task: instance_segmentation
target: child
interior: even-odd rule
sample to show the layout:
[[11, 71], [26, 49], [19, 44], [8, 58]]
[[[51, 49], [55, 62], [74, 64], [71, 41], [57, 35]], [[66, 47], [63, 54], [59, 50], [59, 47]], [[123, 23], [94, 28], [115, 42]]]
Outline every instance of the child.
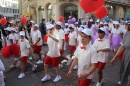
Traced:
[[98, 66], [97, 64], [98, 72], [98, 84], [97, 82], [96, 86], [101, 86], [102, 84], [102, 80], [103, 72], [102, 72], [104, 68], [106, 63], [108, 60], [108, 54], [110, 47], [109, 41], [105, 38], [105, 34], [106, 30], [105, 28], [100, 28], [98, 31], [98, 36], [99, 38], [95, 40], [94, 44], [92, 45], [96, 48], [98, 55], [97, 54], [98, 60]]
[[35, 24], [33, 30], [33, 37], [32, 35], [33, 41], [33, 49], [34, 53], [38, 54], [39, 56], [39, 61], [36, 63], [39, 64], [43, 63], [42, 58], [41, 52], [42, 48], [42, 40], [41, 33], [38, 28], [39, 28], [39, 25], [37, 24]]
[[68, 27], [68, 23], [65, 23], [65, 29], [64, 27], [65, 37], [65, 51], [68, 45], [69, 38], [68, 37], [70, 30]]
[[44, 63], [45, 73], [46, 75], [40, 80], [42, 81], [46, 81], [51, 79], [50, 74], [49, 76], [49, 72], [48, 65], [50, 64], [57, 69], [56, 70], [57, 75], [55, 79], [52, 81], [57, 82], [60, 80], [61, 80], [60, 71], [59, 65], [60, 61], [60, 50], [58, 49], [58, 45], [59, 39], [58, 35], [54, 33], [54, 29], [52, 25], [53, 24], [48, 24], [47, 26], [48, 34], [48, 38], [47, 42], [49, 50], [46, 57]]
[[35, 65], [29, 61], [28, 60], [29, 50], [32, 56], [32, 53], [30, 47], [29, 41], [25, 38], [25, 33], [26, 32], [22, 31], [20, 33], [20, 44], [21, 58], [21, 73], [18, 77], [19, 79], [24, 77], [25, 76], [24, 72], [25, 64], [26, 63], [30, 64], [32, 67], [32, 71], [34, 71], [37, 67], [37, 65]]
[[73, 53], [75, 50], [77, 43], [77, 34], [74, 30], [74, 25], [72, 24], [69, 25], [70, 32], [68, 38], [69, 36], [69, 40], [70, 50], [70, 58], [72, 58]]
[[78, 28], [78, 33], [77, 42], [77, 46], [81, 44], [81, 33], [83, 29], [84, 28], [79, 27], [81, 28]]
[[[56, 25], [55, 34], [57, 34], [59, 38], [58, 47], [60, 51], [61, 58], [65, 59], [66, 61], [67, 59], [67, 65], [69, 65], [71, 61], [71, 60], [63, 56], [64, 52], [64, 48], [65, 38], [65, 34], [63, 30], [61, 29], [62, 25], [62, 23], [61, 22], [57, 22]], [[63, 65], [61, 64], [58, 65], [61, 67], [63, 67]], [[60, 63], [61, 63], [61, 62], [60, 61]]]
[[71, 77], [72, 71], [75, 65], [78, 64], [78, 86], [89, 86], [91, 82], [94, 75], [94, 71], [96, 70], [97, 58], [97, 54], [96, 49], [92, 46], [91, 42], [92, 36], [92, 31], [89, 29], [85, 29], [82, 31], [81, 38], [81, 42], [82, 44], [78, 46], [74, 54], [75, 58], [73, 62], [67, 75], [69, 79]]
[[15, 33], [17, 32], [15, 28], [11, 28], [11, 32], [14, 37], [13, 42], [17, 44], [18, 44], [18, 39], [19, 41], [18, 35]]

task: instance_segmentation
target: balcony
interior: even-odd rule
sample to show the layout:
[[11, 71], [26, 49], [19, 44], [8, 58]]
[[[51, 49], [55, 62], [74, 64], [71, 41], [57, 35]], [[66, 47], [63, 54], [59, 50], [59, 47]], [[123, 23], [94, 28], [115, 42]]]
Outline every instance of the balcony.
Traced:
[[106, 0], [106, 2], [115, 4], [119, 4], [123, 5], [130, 6], [130, 0]]

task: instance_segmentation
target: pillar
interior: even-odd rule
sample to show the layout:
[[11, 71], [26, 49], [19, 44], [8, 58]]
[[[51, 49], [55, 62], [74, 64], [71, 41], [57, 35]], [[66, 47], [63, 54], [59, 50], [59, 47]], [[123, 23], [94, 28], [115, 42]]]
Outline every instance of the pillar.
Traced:
[[114, 13], [114, 17], [117, 21], [119, 18], [119, 6], [118, 7], [116, 4]]

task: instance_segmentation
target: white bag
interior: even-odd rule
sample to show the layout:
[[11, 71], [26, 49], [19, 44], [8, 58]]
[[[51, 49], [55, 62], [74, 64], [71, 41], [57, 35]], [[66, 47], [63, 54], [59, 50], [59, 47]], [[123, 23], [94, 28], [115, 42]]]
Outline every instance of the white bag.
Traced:
[[5, 69], [3, 62], [2, 62], [0, 58], [0, 71], [4, 71]]

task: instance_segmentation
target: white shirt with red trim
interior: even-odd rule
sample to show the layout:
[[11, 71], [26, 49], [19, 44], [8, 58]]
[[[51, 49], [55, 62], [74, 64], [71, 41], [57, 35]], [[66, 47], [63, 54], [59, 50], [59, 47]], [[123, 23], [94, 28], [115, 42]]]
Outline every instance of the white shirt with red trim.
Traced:
[[72, 32], [70, 32], [68, 38], [69, 36], [69, 45], [76, 46], [77, 33], [74, 31]]
[[6, 39], [7, 46], [10, 46], [11, 44], [10, 39], [14, 39], [13, 35], [11, 34], [7, 36]]

